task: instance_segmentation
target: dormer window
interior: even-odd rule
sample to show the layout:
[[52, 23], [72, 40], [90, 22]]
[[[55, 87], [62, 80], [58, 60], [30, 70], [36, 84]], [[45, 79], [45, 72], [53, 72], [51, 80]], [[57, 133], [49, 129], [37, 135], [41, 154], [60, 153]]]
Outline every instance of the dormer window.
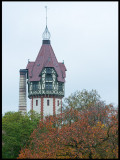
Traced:
[[52, 72], [52, 68], [46, 68], [46, 72], [47, 74], [51, 74]]
[[46, 81], [52, 81], [52, 74], [46, 74]]
[[53, 80], [52, 77], [52, 68], [46, 68], [46, 78], [45, 76], [46, 80], [47, 81], [52, 81]]

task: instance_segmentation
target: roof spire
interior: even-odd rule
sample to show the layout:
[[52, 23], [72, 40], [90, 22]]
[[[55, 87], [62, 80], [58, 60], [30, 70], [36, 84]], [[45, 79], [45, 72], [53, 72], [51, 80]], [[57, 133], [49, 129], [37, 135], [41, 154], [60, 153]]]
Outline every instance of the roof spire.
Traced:
[[51, 35], [50, 34], [50, 33], [47, 26], [47, 6], [45, 6], [46, 10], [46, 27], [44, 32], [43, 33], [42, 38], [43, 36], [43, 42], [45, 40], [49, 40]]

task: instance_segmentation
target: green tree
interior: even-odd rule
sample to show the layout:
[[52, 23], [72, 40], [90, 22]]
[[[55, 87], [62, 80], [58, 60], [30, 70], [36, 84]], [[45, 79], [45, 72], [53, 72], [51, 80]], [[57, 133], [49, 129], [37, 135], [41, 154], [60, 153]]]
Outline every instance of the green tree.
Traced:
[[20, 113], [22, 112], [9, 112], [5, 113], [5, 114], [2, 118], [2, 133], [3, 131], [2, 138], [2, 144], [3, 142], [2, 149], [2, 158], [16, 158], [18, 155], [21, 148], [21, 147], [25, 147], [28, 143], [29, 145], [29, 138], [34, 129], [36, 128], [38, 123], [39, 123], [40, 117], [41, 116], [33, 111], [31, 111], [24, 115]]

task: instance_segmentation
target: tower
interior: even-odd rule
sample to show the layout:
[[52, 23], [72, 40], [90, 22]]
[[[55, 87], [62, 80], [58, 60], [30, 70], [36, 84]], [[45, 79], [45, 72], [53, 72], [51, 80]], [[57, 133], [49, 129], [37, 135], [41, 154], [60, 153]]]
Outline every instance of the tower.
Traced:
[[[27, 79], [28, 91], [28, 98], [32, 99], [31, 100], [31, 109], [41, 114], [41, 118], [42, 117], [49, 115], [54, 115], [58, 114], [62, 112], [62, 98], [64, 97], [65, 87], [66, 68], [64, 64], [57, 61], [56, 57], [51, 45], [50, 37], [50, 33], [47, 26], [47, 13], [46, 15], [46, 26], [42, 36], [43, 37], [42, 44], [42, 45], [35, 61], [33, 62], [31, 62], [29, 61], [25, 70], [21, 70], [28, 76], [26, 76], [28, 80]], [[26, 86], [22, 87], [25, 88], [25, 87]], [[19, 108], [20, 110], [20, 105]]]

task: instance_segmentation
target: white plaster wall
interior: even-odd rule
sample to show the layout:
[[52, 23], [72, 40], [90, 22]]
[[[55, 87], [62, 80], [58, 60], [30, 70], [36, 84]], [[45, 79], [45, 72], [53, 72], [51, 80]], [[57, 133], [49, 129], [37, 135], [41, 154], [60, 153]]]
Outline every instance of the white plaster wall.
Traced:
[[[49, 115], [53, 115], [53, 98], [43, 98], [43, 115], [45, 116]], [[41, 98], [33, 98], [33, 110], [40, 114], [41, 112]], [[57, 114], [61, 113], [61, 107], [62, 99], [58, 98], [55, 98], [55, 113]], [[36, 106], [36, 100], [38, 100], [38, 106]], [[49, 100], [49, 106], [47, 106], [47, 100]], [[59, 107], [58, 104], [58, 99], [59, 101]]]
[[[33, 98], [33, 110], [40, 114], [41, 110], [41, 99], [39, 98]], [[38, 106], [36, 106], [36, 100], [38, 100]]]
[[[55, 98], [55, 110], [56, 114], [60, 114], [61, 112], [61, 104], [62, 100], [59, 98]], [[58, 104], [58, 100], [59, 102], [59, 107]]]
[[[45, 116], [49, 115], [53, 115], [53, 98], [44, 98], [43, 103], [43, 115]], [[47, 100], [49, 100], [49, 106], [47, 106]]]

